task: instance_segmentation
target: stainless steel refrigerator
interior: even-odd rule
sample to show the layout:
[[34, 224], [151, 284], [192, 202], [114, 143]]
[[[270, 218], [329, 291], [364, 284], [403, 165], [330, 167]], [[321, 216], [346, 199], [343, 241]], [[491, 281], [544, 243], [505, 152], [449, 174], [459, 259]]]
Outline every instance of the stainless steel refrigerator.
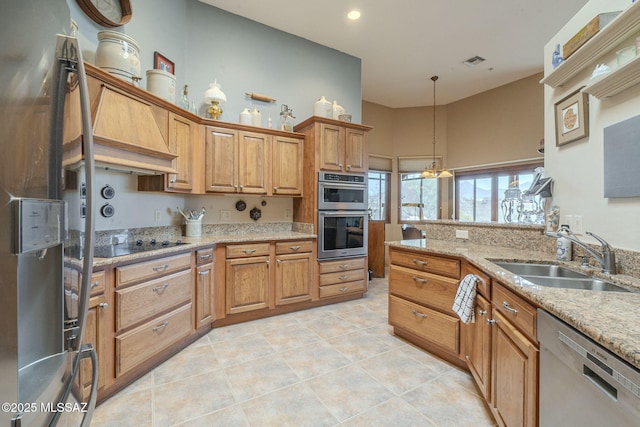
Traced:
[[[88, 291], [93, 259], [93, 165], [91, 127], [84, 69], [77, 40], [67, 36], [70, 32], [70, 13], [66, 0], [3, 0], [0, 12], [0, 404], [0, 426], [88, 425], [95, 404], [97, 373], [96, 355], [91, 346], [82, 343], [89, 296]], [[88, 403], [74, 401], [74, 381], [81, 359], [91, 359], [94, 382]], [[84, 158], [72, 161], [66, 158], [63, 142], [68, 135], [63, 124], [77, 120], [78, 138], [83, 146]], [[72, 266], [82, 274], [81, 285], [65, 287], [63, 276], [66, 266]]]

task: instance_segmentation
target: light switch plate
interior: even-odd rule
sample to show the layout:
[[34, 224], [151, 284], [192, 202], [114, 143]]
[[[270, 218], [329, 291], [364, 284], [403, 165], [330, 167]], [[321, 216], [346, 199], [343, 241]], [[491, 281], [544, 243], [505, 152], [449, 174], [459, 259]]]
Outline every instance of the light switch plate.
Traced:
[[456, 230], [455, 233], [456, 238], [464, 239], [468, 239], [469, 237], [468, 230]]
[[230, 218], [230, 211], [224, 210], [220, 210], [220, 220], [223, 221], [228, 221]]
[[572, 230], [574, 234], [581, 235], [583, 234], [583, 216], [581, 215], [574, 215], [573, 218], [573, 223]]

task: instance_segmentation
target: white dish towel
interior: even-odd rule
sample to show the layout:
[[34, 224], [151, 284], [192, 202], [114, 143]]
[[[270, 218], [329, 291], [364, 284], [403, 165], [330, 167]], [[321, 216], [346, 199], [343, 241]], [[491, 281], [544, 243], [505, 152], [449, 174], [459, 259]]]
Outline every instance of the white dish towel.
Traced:
[[479, 279], [475, 274], [467, 274], [461, 281], [457, 290], [452, 309], [456, 312], [462, 321], [467, 324], [475, 322], [475, 310], [474, 310], [476, 294], [476, 286]]

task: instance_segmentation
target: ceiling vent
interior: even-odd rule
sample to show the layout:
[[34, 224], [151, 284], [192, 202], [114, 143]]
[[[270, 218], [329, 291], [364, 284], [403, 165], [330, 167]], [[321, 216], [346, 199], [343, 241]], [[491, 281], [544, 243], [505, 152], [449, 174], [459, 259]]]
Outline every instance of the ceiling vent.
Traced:
[[469, 58], [462, 62], [466, 65], [470, 67], [473, 67], [480, 63], [484, 62], [485, 60], [486, 59], [479, 56], [475, 56], [470, 58]]

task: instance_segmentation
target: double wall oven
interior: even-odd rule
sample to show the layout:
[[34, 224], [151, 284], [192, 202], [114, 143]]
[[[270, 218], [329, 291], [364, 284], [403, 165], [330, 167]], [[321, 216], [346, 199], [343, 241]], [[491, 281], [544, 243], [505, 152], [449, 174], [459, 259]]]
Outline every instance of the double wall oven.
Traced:
[[367, 179], [365, 174], [348, 174], [324, 172], [319, 172], [318, 187], [318, 259], [334, 259], [338, 258], [363, 256], [367, 255], [368, 215], [368, 200]]

